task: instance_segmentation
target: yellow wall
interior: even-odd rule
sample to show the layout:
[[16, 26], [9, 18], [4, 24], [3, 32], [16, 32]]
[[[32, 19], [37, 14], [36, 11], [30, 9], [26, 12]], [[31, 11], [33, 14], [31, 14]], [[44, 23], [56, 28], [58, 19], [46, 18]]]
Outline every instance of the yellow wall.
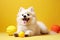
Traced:
[[49, 28], [52, 26], [50, 25], [56, 24], [60, 25], [60, 2], [59, 4], [60, 1], [58, 0], [0, 0], [0, 32], [4, 32], [5, 30], [8, 25], [16, 25], [16, 15], [18, 12], [19, 7], [21, 7], [21, 6], [25, 8], [27, 8], [31, 6], [33, 6], [35, 10], [38, 21], [39, 20], [43, 21], [47, 26]]

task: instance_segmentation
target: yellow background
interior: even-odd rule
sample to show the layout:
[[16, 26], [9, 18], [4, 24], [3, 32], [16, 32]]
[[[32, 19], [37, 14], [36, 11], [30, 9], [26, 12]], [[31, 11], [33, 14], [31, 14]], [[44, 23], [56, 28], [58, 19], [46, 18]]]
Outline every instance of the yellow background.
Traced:
[[42, 21], [46, 24], [49, 29], [53, 24], [55, 24], [60, 25], [60, 0], [0, 0], [0, 32], [5, 32], [5, 30], [8, 25], [16, 25], [16, 14], [18, 13], [18, 9], [21, 7], [27, 8], [31, 6], [33, 6], [36, 13], [37, 20]]

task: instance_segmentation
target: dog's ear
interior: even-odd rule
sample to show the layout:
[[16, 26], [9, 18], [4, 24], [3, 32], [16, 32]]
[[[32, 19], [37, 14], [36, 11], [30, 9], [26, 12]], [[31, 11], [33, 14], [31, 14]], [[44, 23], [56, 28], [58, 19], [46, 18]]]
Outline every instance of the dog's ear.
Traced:
[[19, 12], [25, 10], [23, 7], [20, 7]]
[[34, 7], [33, 9], [33, 7], [29, 7], [28, 10], [28, 11], [32, 13], [33, 17], [35, 17]]
[[34, 11], [33, 7], [29, 7], [28, 9], [30, 12], [34, 12]]

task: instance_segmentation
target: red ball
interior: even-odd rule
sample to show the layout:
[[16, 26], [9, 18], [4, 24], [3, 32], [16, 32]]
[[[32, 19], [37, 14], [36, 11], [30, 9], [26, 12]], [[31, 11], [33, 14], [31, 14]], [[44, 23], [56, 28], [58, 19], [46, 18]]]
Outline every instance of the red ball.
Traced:
[[53, 25], [51, 28], [52, 31], [59, 33], [60, 31], [60, 26], [58, 25]]

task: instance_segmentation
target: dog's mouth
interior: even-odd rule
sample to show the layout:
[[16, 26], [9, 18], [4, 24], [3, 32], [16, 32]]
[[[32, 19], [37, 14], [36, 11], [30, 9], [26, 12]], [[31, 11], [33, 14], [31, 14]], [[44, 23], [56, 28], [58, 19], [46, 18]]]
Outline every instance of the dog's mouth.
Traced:
[[23, 18], [22, 20], [26, 22], [27, 22], [31, 19], [29, 18]]

